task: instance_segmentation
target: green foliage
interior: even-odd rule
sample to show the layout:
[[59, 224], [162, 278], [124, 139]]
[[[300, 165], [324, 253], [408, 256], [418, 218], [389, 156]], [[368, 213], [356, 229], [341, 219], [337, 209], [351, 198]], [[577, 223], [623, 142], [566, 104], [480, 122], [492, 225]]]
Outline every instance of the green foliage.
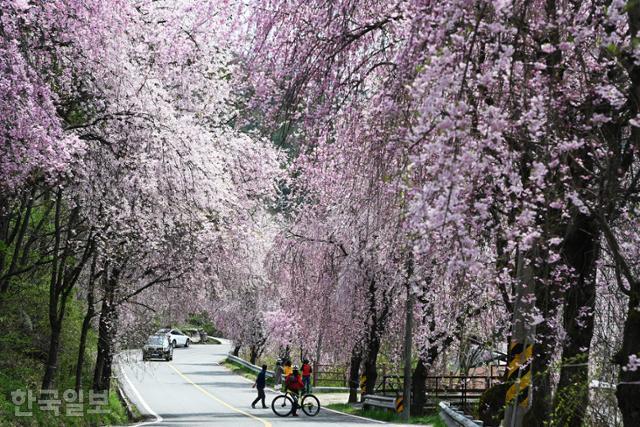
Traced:
[[209, 336], [221, 336], [221, 333], [215, 327], [209, 316], [209, 314], [205, 312], [195, 313], [190, 314], [186, 321], [186, 327], [200, 328], [204, 330]]
[[[589, 380], [585, 379], [581, 381], [577, 376], [574, 376], [573, 381], [570, 385], [563, 387], [558, 387], [555, 397], [555, 407], [549, 425], [568, 425], [568, 421], [572, 419], [575, 414], [586, 409], [582, 407], [583, 403], [589, 394]], [[587, 353], [571, 358], [567, 358], [560, 362], [566, 365], [581, 365], [587, 363]]]
[[[0, 337], [0, 426], [24, 425], [29, 426], [66, 426], [127, 424], [126, 413], [117, 396], [112, 393], [109, 397], [109, 403], [103, 414], [86, 414], [97, 341], [96, 333], [90, 329], [87, 339], [82, 386], [85, 406], [82, 417], [66, 416], [64, 406], [61, 407], [61, 414], [57, 417], [53, 412], [40, 410], [35, 401], [32, 408], [33, 416], [17, 418], [11, 398], [11, 392], [17, 390], [31, 390], [36, 401], [41, 385], [50, 337], [50, 329], [48, 317], [48, 290], [47, 271], [41, 275], [35, 274], [28, 280], [20, 278], [14, 282], [7, 293], [0, 295], [0, 326], [4, 332]], [[58, 369], [55, 382], [61, 399], [64, 390], [73, 389], [75, 384], [75, 374], [81, 327], [86, 307], [72, 296], [67, 304], [67, 310], [63, 323], [58, 361]], [[27, 411], [26, 403], [22, 410]]]

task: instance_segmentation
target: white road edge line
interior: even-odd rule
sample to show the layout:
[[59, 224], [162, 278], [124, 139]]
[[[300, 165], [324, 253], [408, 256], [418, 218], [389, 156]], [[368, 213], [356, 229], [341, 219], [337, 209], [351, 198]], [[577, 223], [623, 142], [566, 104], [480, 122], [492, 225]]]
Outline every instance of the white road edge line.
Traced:
[[356, 415], [343, 412], [326, 407], [322, 406], [321, 408], [325, 410], [329, 411], [343, 415], [352, 417], [367, 421], [368, 421], [381, 424], [388, 424], [387, 422], [364, 417]]
[[163, 421], [163, 418], [152, 410], [140, 394], [128, 377], [122, 368], [121, 372], [126, 381], [133, 392], [144, 409], [150, 414], [156, 418], [154, 421], [150, 421], [138, 424], [132, 427], [137, 427], [146, 425], [150, 425], [159, 423]]

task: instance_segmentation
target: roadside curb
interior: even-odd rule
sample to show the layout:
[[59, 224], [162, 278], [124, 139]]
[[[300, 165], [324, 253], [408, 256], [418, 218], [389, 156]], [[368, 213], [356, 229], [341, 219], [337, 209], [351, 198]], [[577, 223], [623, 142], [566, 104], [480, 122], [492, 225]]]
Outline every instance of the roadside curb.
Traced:
[[127, 426], [137, 426], [149, 424], [153, 424], [159, 422], [157, 415], [147, 412], [146, 409], [142, 408], [135, 404], [131, 396], [135, 394], [135, 390], [130, 390], [131, 386], [127, 384], [128, 379], [121, 365], [120, 356], [130, 354], [135, 352], [135, 350], [125, 350], [119, 354], [120, 357], [116, 357], [114, 361], [114, 365], [117, 376], [114, 377], [116, 381], [117, 387], [116, 391], [120, 400], [124, 404], [128, 419], [128, 423]]
[[128, 420], [132, 422], [137, 421], [135, 413], [132, 406], [133, 405], [127, 397], [120, 384], [120, 380], [117, 380], [117, 393], [119, 398], [125, 407], [127, 414]]

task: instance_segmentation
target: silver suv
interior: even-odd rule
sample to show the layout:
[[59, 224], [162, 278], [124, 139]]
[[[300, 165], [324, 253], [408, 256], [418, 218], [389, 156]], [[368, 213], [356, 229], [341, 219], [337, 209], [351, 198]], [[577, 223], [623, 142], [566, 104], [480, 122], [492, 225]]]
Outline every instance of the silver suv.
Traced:
[[148, 338], [146, 345], [145, 344], [143, 348], [143, 362], [153, 358], [162, 359], [170, 362], [173, 358], [173, 347], [169, 341], [168, 337], [165, 335], [153, 335]]

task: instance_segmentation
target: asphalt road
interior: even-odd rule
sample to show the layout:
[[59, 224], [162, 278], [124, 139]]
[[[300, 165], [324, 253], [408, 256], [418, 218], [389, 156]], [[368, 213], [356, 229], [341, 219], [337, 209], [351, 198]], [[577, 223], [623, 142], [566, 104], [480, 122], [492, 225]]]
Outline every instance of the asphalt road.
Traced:
[[[230, 348], [228, 342], [221, 345], [193, 345], [187, 349], [179, 348], [175, 349], [173, 362], [157, 361], [142, 362], [140, 351], [122, 355], [119, 361], [120, 373], [125, 393], [144, 415], [148, 416], [147, 420], [137, 425], [177, 426], [231, 426], [236, 427], [261, 426], [265, 427], [285, 426], [289, 427], [332, 424], [342, 426], [378, 425], [379, 422], [342, 414], [323, 408], [317, 416], [312, 418], [299, 411], [299, 417], [279, 418], [270, 409], [271, 399], [277, 394], [267, 390], [267, 403], [269, 409], [251, 409], [251, 403], [256, 395], [250, 380], [234, 374], [219, 364], [226, 356]], [[319, 396], [322, 405], [322, 395]]]

